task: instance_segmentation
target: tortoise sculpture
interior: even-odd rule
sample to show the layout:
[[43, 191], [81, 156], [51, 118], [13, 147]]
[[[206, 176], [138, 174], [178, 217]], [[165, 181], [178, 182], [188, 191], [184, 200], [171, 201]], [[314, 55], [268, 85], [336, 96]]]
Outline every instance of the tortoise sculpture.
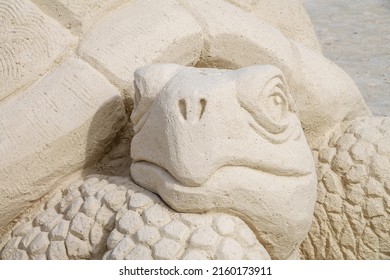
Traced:
[[[390, 259], [390, 118], [372, 116], [353, 81], [342, 70], [322, 56], [317, 40], [300, 1], [186, 1], [165, 1], [163, 6], [154, 1], [90, 0], [84, 2], [56, 0], [49, 5], [41, 0], [5, 1], [0, 2], [1, 39], [0, 52], [1, 71], [0, 106], [0, 259], [268, 259], [306, 258], [311, 259]], [[100, 160], [121, 176], [87, 175], [89, 168]], [[135, 135], [131, 145], [132, 164], [130, 178], [128, 157], [122, 147], [130, 148], [127, 117], [131, 112]], [[134, 76], [135, 69], [152, 63], [175, 63], [198, 68], [167, 64], [159, 64], [140, 68]], [[202, 68], [239, 69], [224, 70]]]

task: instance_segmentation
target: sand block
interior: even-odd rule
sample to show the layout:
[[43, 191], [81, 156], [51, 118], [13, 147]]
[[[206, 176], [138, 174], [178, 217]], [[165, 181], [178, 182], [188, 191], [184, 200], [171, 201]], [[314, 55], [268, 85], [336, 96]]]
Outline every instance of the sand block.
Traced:
[[62, 63], [57, 69], [36, 83], [27, 90], [0, 103], [0, 211], [2, 215], [0, 219], [0, 227], [8, 223], [34, 200], [38, 199], [51, 190], [50, 185], [70, 173], [98, 159], [117, 132], [123, 125], [125, 121], [125, 113], [121, 96], [117, 89], [103, 76], [86, 63], [78, 59], [72, 58]]

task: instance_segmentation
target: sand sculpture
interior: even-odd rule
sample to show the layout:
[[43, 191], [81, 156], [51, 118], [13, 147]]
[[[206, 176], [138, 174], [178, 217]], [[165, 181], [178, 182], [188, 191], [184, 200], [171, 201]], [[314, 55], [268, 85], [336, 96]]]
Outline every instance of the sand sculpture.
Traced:
[[383, 117], [373, 117], [354, 83], [343, 70], [323, 57], [309, 19], [299, 1], [165, 1], [163, 6], [156, 1], [88, 0], [81, 5], [76, 1], [6, 1], [0, 2], [0, 63], [2, 72], [0, 94], [0, 259], [9, 259], [347, 259], [390, 259], [390, 119]]

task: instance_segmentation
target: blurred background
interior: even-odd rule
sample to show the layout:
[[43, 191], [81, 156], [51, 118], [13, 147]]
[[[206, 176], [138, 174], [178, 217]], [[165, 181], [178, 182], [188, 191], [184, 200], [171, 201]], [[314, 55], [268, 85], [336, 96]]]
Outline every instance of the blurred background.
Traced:
[[379, 116], [390, 116], [390, 0], [303, 0], [304, 5], [314, 25], [316, 32], [321, 44], [324, 55], [340, 66], [354, 79], [373, 113]]

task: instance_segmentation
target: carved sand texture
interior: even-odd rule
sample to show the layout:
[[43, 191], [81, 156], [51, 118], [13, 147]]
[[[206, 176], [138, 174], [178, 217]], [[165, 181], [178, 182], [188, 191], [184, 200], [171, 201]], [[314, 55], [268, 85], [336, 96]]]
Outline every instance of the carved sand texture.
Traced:
[[49, 69], [53, 66], [55, 61], [74, 43], [74, 38], [67, 30], [43, 13], [28, 0], [4, 0], [0, 2], [0, 101], [16, 90], [37, 79]]
[[[156, 62], [172, 62], [190, 65], [197, 63], [201, 56], [204, 61], [228, 60], [232, 57], [236, 67], [256, 63], [266, 63], [282, 65], [285, 71], [291, 74], [293, 64], [291, 45], [288, 39], [274, 27], [260, 20], [226, 1], [197, 1], [198, 5], [188, 1], [165, 1], [163, 6], [154, 1], [130, 1], [114, 9], [119, 2], [105, 1], [100, 8], [93, 5], [96, 1], [84, 1], [79, 7], [75, 1], [66, 1], [58, 0], [47, 2], [44, 6], [42, 1], [35, 1], [45, 12], [58, 19], [58, 12], [63, 13], [65, 22], [78, 17], [81, 23], [85, 19], [86, 27], [89, 15], [99, 17], [104, 13], [110, 11], [97, 22], [85, 34], [80, 32], [80, 43], [76, 53], [66, 52], [66, 57], [79, 56], [88, 62], [91, 66], [104, 75], [98, 78], [105, 82], [109, 81], [119, 87], [119, 91], [124, 95], [128, 115], [132, 109], [133, 75], [135, 69], [146, 64]], [[29, 124], [34, 122], [32, 135], [67, 135], [73, 139], [73, 119], [84, 111], [82, 99], [74, 102], [76, 114], [72, 115], [73, 110], [66, 110], [65, 105], [55, 103], [60, 109], [61, 114], [48, 114], [45, 118], [45, 98], [41, 107], [30, 92], [39, 87], [39, 80], [34, 84], [23, 83], [24, 90], [8, 97], [31, 102], [32, 108], [25, 102], [15, 102], [12, 109], [3, 110], [4, 130], [15, 137], [5, 137], [7, 142], [14, 142], [13, 149], [4, 149], [3, 157], [11, 160], [4, 161], [12, 171], [7, 173], [8, 178], [19, 175], [24, 182], [18, 189], [4, 195], [14, 200], [13, 192], [26, 193], [34, 199], [49, 191], [52, 183], [73, 170], [78, 169], [90, 163], [80, 160], [80, 148], [73, 154], [72, 147], [84, 146], [84, 143], [96, 143], [100, 148], [93, 151], [100, 153], [108, 142], [104, 133], [93, 132], [94, 128], [85, 122], [81, 131], [77, 136], [79, 145], [64, 145], [54, 137], [38, 137], [38, 144], [33, 144], [36, 139], [27, 137]], [[3, 1], [2, 6], [17, 10], [21, 17], [31, 17], [32, 10], [42, 22], [43, 30], [49, 29], [49, 33], [36, 34], [38, 40], [43, 40], [50, 50], [52, 44], [65, 50], [67, 45], [61, 39], [73, 38], [66, 29], [44, 14], [36, 7], [27, 1]], [[48, 73], [54, 88], [63, 84], [76, 94], [79, 87], [77, 79], [68, 79], [78, 72], [78, 66], [70, 67], [60, 75], [56, 74], [60, 66], [52, 63], [54, 55], [41, 55], [48, 60], [43, 72], [50, 68], [55, 77]], [[45, 161], [39, 153], [33, 155], [29, 152], [39, 152], [38, 147], [46, 147], [49, 155], [62, 155], [68, 150], [67, 156], [58, 157], [50, 163], [51, 168], [64, 172], [49, 173], [45, 169], [50, 156]], [[26, 173], [15, 164], [11, 166], [14, 148], [20, 160], [29, 156], [34, 166], [40, 164], [42, 168], [29, 168]], [[41, 74], [36, 68], [41, 63], [34, 60], [23, 68], [35, 75], [31, 82]], [[124, 123], [108, 119], [105, 126], [99, 125], [102, 129], [112, 127], [115, 134]], [[104, 120], [98, 116], [99, 107], [104, 107], [104, 102], [92, 109], [89, 117], [95, 120]], [[12, 24], [13, 14], [8, 13], [3, 16], [6, 31]], [[99, 91], [95, 91], [92, 85], [89, 89], [91, 101], [94, 94], [99, 95]], [[123, 114], [115, 120], [124, 120], [124, 110], [119, 110], [112, 115]], [[36, 180], [36, 178], [46, 178], [50, 174], [50, 181]], [[9, 188], [9, 182], [4, 182], [2, 189]], [[19, 136], [30, 141], [23, 143], [19, 140]], [[18, 28], [15, 37], [24, 33]], [[59, 39], [51, 38], [51, 30]], [[31, 19], [25, 24], [33, 24], [35, 20]], [[39, 181], [39, 192], [34, 186]], [[18, 54], [28, 55], [22, 51], [18, 49]], [[97, 146], [92, 145], [87, 150], [91, 150]], [[58, 126], [63, 120], [65, 125]], [[18, 151], [26, 152], [23, 156]], [[77, 10], [79, 14], [71, 14]], [[233, 22], [243, 22], [238, 25]], [[6, 206], [4, 211], [10, 211]], [[12, 85], [18, 84], [11, 81]]]
[[0, 251], [0, 259], [98, 259], [102, 258], [107, 259], [269, 259], [269, 255], [259, 243], [253, 233], [245, 223], [236, 217], [224, 214], [180, 214], [172, 211], [155, 195], [137, 186], [127, 178], [121, 177], [109, 177], [98, 175], [90, 175], [86, 180], [73, 183], [63, 190], [56, 190], [50, 199], [34, 215], [25, 217], [12, 229], [11, 238]]
[[[322, 56], [318, 42], [300, 0], [195, 0], [168, 0], [163, 2], [150, 0], [52, 0], [1, 0], [0, 5], [0, 197], [0, 259], [260, 259], [297, 257], [299, 245], [310, 228], [315, 201], [316, 181], [311, 148], [314, 152], [318, 171], [318, 196], [312, 228], [301, 248], [302, 257], [309, 259], [390, 259], [390, 184], [389, 119], [373, 118], [355, 84], [344, 71]], [[231, 69], [260, 64], [257, 74], [245, 70], [233, 79], [224, 77], [223, 82], [203, 77], [223, 74], [225, 70], [199, 70], [196, 78], [183, 75], [176, 82], [166, 86], [173, 72], [152, 73], [134, 87], [134, 70], [147, 64], [160, 62], [203, 67]], [[99, 172], [124, 175], [120, 177], [91, 176], [62, 190], [56, 189], [61, 178], [82, 168], [86, 174], [92, 165]], [[131, 128], [127, 120], [134, 102], [137, 112], [133, 117], [138, 140], [134, 141], [132, 155], [137, 164], [132, 170], [133, 178], [142, 188], [135, 185], [129, 178]], [[15, 227], [10, 223], [35, 201], [37, 209], [25, 214]], [[386, 77], [382, 56], [374, 57], [378, 65], [376, 75]], [[47, 203], [38, 200], [52, 190], [54, 197]], [[324, 136], [335, 130], [330, 141], [321, 146]], [[362, 7], [363, 0], [349, 9]], [[346, 54], [345, 50], [336, 49], [336, 53]], [[159, 193], [163, 201], [149, 191]], [[334, 10], [346, 7], [339, 3]], [[179, 214], [191, 211], [200, 214]]]
[[308, 237], [303, 243], [301, 248], [304, 258], [311, 259], [390, 259], [390, 142], [390, 118], [377, 117], [373, 118], [359, 118], [335, 132], [330, 138], [328, 145], [318, 152], [318, 195], [313, 224]]

